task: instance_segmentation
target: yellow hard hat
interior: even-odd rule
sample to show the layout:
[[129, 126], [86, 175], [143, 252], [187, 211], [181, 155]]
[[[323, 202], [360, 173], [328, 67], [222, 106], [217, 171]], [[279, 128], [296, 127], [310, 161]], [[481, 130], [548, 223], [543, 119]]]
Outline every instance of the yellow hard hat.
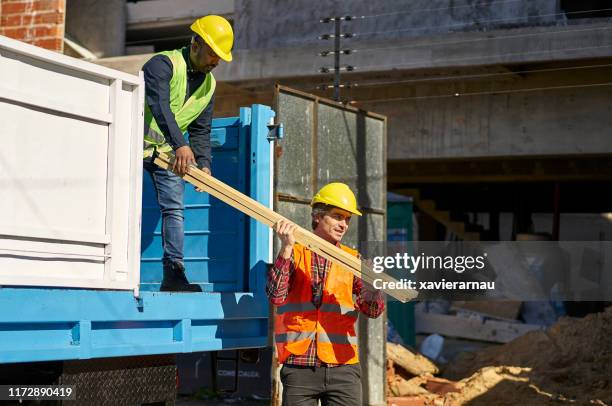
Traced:
[[311, 204], [322, 203], [340, 208], [360, 216], [363, 214], [357, 209], [357, 204], [355, 196], [348, 186], [345, 183], [334, 182], [328, 184], [321, 188], [317, 194], [313, 198]]
[[231, 51], [233, 46], [234, 36], [232, 28], [229, 22], [223, 17], [216, 15], [207, 15], [196, 20], [191, 26], [191, 30], [202, 38], [213, 50], [220, 58], [228, 62], [232, 61], [232, 56]]

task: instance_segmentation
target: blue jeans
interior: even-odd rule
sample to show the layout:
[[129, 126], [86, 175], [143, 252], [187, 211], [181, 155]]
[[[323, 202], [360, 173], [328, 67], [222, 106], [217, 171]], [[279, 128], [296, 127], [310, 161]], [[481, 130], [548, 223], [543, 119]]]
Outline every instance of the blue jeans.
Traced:
[[143, 166], [152, 178], [156, 192], [158, 204], [160, 208], [162, 220], [162, 241], [164, 254], [163, 259], [164, 266], [174, 262], [178, 262], [183, 263], [184, 231], [184, 181], [179, 176], [152, 163], [145, 160]]

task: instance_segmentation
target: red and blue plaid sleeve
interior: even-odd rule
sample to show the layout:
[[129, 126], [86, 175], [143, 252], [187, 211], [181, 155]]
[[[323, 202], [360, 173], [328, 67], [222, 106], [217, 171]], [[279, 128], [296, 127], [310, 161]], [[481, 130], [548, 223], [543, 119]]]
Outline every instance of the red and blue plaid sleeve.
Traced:
[[268, 270], [268, 275], [266, 288], [266, 292], [271, 303], [277, 306], [284, 304], [288, 296], [290, 284], [290, 280], [294, 270], [293, 259], [293, 254], [288, 260], [279, 255], [276, 260], [272, 268]]
[[353, 292], [356, 296], [356, 306], [359, 311], [370, 318], [377, 318], [383, 313], [385, 306], [384, 296], [381, 290], [372, 291], [363, 285], [363, 281], [359, 278], [355, 277], [353, 280]]

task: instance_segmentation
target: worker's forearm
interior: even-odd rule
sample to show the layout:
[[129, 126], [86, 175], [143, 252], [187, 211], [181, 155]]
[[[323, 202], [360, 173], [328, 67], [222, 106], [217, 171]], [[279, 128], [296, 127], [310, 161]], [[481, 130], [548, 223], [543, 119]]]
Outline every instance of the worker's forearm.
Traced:
[[290, 259], [293, 252], [293, 246], [287, 245], [282, 245], [279, 254], [279, 256], [286, 260]]
[[356, 296], [356, 304], [359, 311], [366, 316], [370, 318], [377, 318], [384, 312], [385, 306], [384, 294], [379, 290], [373, 290], [363, 283], [361, 279], [355, 277], [353, 284], [353, 292]]
[[370, 318], [376, 318], [380, 316], [384, 311], [385, 307], [384, 297], [382, 292], [378, 291], [374, 292], [366, 289], [364, 289], [361, 294], [357, 301], [359, 309], [363, 314]]
[[293, 266], [290, 258], [288, 259], [284, 259], [279, 255], [276, 260], [273, 267], [268, 271], [268, 275], [266, 288], [266, 292], [271, 303], [278, 306], [283, 305], [286, 301], [289, 292], [290, 282], [293, 270]]

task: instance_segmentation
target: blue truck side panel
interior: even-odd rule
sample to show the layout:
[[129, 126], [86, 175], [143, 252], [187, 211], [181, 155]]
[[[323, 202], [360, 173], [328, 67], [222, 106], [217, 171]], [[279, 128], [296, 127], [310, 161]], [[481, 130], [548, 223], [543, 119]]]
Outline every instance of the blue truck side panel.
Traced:
[[[82, 289], [34, 288], [0, 288], [0, 363], [77, 359], [205, 351], [266, 346], [268, 329], [268, 305], [264, 290], [266, 264], [271, 260], [269, 230], [207, 194], [196, 192], [191, 185], [186, 184], [186, 220], [185, 261], [189, 279], [200, 284], [205, 291], [201, 293], [170, 293], [157, 291], [162, 277], [160, 219], [149, 175], [144, 173], [141, 281], [141, 297], [135, 298], [132, 291], [109, 291]], [[213, 175], [264, 204], [270, 205], [270, 147], [267, 125], [275, 113], [268, 107], [254, 104], [251, 108], [241, 108], [240, 117], [213, 120]]]
[[[197, 192], [191, 185], [185, 184], [185, 220], [184, 261], [188, 279], [194, 283], [199, 283], [204, 291], [232, 292], [245, 290], [244, 278], [247, 261], [245, 256], [249, 237], [246, 227], [246, 216], [207, 194]], [[211, 137], [213, 148], [213, 156], [212, 171], [215, 177], [236, 189], [248, 195], [247, 176], [244, 163], [248, 158], [250, 132], [242, 132], [242, 128], [251, 124], [239, 119], [214, 120]], [[163, 253], [161, 231], [162, 223], [153, 185], [149, 173], [144, 173], [143, 178], [143, 194], [141, 278], [143, 290], [158, 291], [162, 280], [162, 259]]]

